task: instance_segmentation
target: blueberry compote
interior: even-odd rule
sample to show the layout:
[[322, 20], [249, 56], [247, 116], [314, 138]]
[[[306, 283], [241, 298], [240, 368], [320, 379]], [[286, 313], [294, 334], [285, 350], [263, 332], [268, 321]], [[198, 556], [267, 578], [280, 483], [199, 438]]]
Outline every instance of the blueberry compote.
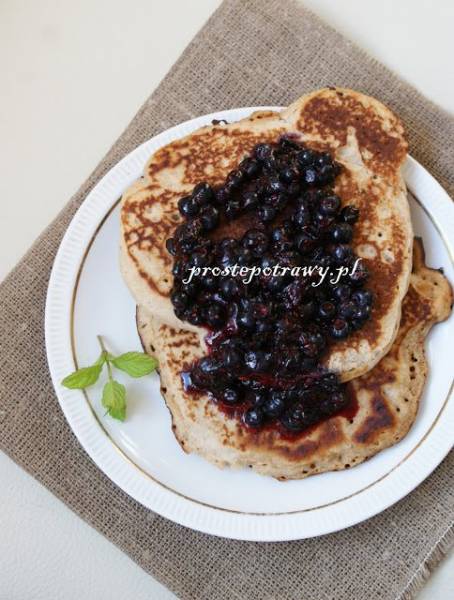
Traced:
[[[179, 199], [179, 210], [184, 220], [167, 243], [167, 249], [174, 258], [174, 283], [171, 298], [177, 317], [190, 323], [208, 328], [208, 354], [190, 366], [182, 376], [186, 389], [208, 393], [224, 410], [238, 417], [249, 428], [276, 427], [284, 434], [297, 433], [344, 409], [348, 401], [345, 389], [336, 376], [321, 366], [324, 353], [333, 341], [344, 339], [363, 325], [370, 315], [373, 295], [364, 287], [368, 274], [361, 262], [353, 271], [356, 258], [350, 245], [359, 210], [351, 205], [341, 206], [341, 200], [333, 191], [334, 182], [341, 169], [328, 153], [315, 151], [291, 138], [284, 137], [274, 144], [259, 144], [227, 177], [223, 185], [214, 188], [203, 182], [197, 184], [190, 195]], [[186, 283], [190, 267], [234, 267], [261, 267], [261, 274], [245, 284], [241, 276], [216, 276], [209, 270]], [[320, 275], [273, 275], [269, 270], [276, 266], [329, 268], [335, 277], [326, 277], [317, 287], [311, 284], [320, 281]], [[347, 267], [348, 271], [335, 283], [339, 267]]]

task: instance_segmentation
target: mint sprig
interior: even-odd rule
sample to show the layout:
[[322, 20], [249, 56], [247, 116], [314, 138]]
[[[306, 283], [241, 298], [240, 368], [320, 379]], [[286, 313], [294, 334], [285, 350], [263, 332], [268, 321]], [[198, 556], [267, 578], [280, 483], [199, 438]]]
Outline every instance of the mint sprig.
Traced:
[[106, 412], [113, 418], [124, 421], [126, 417], [126, 387], [113, 378], [112, 365], [135, 378], [142, 377], [151, 373], [157, 368], [158, 364], [156, 359], [142, 352], [133, 351], [114, 356], [107, 351], [101, 336], [97, 336], [101, 349], [101, 353], [96, 362], [91, 366], [80, 368], [63, 379], [61, 384], [70, 389], [85, 389], [98, 381], [105, 364], [107, 368], [108, 380], [103, 389], [102, 398], [102, 405], [106, 408]]

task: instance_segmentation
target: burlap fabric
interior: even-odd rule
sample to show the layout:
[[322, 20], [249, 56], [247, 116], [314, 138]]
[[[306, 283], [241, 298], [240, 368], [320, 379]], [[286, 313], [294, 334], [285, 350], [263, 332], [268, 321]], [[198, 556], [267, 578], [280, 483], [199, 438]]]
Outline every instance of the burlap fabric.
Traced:
[[231, 541], [207, 536], [173, 524], [140, 506], [114, 486], [96, 467], [80, 447], [59, 409], [48, 374], [44, 346], [43, 323], [47, 282], [57, 248], [70, 219], [93, 185], [125, 154], [151, 136], [183, 120], [215, 110], [250, 105], [284, 105], [306, 91], [332, 84], [356, 88], [379, 98], [397, 112], [405, 122], [413, 154], [452, 194], [454, 190], [454, 119], [304, 9], [300, 4], [285, 0], [226, 0], [203, 28], [100, 164], [0, 287], [0, 354], [1, 362], [0, 447], [86, 521], [93, 525], [141, 566], [184, 599], [364, 599], [410, 598], [453, 541], [454, 487], [454, 456], [453, 452], [424, 484], [397, 505], [363, 524], [323, 538], [289, 543], [262, 544]]

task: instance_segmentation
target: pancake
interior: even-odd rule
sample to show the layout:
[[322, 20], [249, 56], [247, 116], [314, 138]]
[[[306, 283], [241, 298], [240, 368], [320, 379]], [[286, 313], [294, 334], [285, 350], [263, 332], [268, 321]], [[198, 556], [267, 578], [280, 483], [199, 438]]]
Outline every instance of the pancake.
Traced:
[[[354, 229], [352, 248], [363, 260], [370, 272], [369, 288], [374, 294], [375, 300], [371, 318], [363, 327], [344, 340], [333, 343], [323, 358], [324, 366], [338, 374], [341, 380], [346, 381], [369, 371], [390, 348], [398, 329], [402, 299], [407, 291], [411, 269], [412, 227], [401, 168], [407, 154], [407, 145], [401, 123], [390, 110], [376, 100], [351, 90], [329, 88], [304, 96], [280, 113], [264, 112], [254, 113], [250, 118], [231, 124], [219, 123], [201, 129], [158, 150], [146, 165], [143, 178], [126, 191], [122, 199], [121, 220], [121, 268], [124, 278], [136, 301], [157, 319], [175, 329], [191, 331], [200, 338], [204, 331], [178, 319], [175, 315], [169, 298], [173, 281], [171, 270], [173, 261], [164, 244], [181, 221], [176, 202], [202, 180], [214, 185], [222, 184], [227, 175], [258, 142], [274, 142], [284, 134], [292, 134], [312, 148], [330, 152], [343, 167], [341, 175], [336, 178], [335, 190], [345, 204], [352, 204], [360, 208], [360, 218]], [[240, 235], [242, 225], [241, 221], [236, 224]]]
[[236, 419], [222, 411], [208, 396], [185, 393], [179, 373], [204, 353], [203, 337], [197, 332], [175, 329], [150, 316], [142, 306], [137, 311], [138, 331], [145, 350], [157, 358], [160, 366], [161, 390], [172, 417], [172, 429], [183, 450], [189, 453], [197, 453], [219, 467], [250, 467], [259, 473], [281, 479], [301, 479], [313, 474], [353, 467], [387, 447], [392, 446], [405, 436], [415, 419], [428, 370], [424, 349], [425, 339], [431, 327], [449, 316], [452, 305], [452, 293], [450, 285], [441, 272], [425, 267], [421, 241], [416, 241], [414, 247], [414, 263], [409, 288], [402, 305], [402, 317], [397, 336], [388, 354], [368, 373], [349, 382], [350, 404], [338, 415], [330, 418], [298, 434], [288, 435], [274, 428], [255, 431], [247, 428]]

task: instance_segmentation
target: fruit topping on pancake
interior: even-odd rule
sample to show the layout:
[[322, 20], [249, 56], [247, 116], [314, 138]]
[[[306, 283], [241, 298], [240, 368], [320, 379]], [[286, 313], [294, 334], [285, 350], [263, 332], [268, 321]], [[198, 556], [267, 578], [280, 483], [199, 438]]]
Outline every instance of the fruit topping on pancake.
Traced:
[[248, 427], [276, 426], [289, 431], [299, 431], [342, 410], [348, 401], [345, 388], [323, 364], [323, 358], [332, 343], [360, 329], [370, 316], [374, 298], [366, 286], [368, 272], [365, 263], [356, 256], [350, 245], [360, 210], [347, 204], [343, 207], [333, 188], [341, 167], [328, 152], [318, 152], [290, 137], [284, 136], [274, 144], [258, 144], [220, 186], [199, 182], [190, 194], [180, 199], [178, 205], [183, 221], [165, 245], [174, 259], [171, 300], [178, 319], [209, 329], [207, 354], [183, 373], [186, 388], [195, 392], [207, 392], [225, 409], [229, 409]]

